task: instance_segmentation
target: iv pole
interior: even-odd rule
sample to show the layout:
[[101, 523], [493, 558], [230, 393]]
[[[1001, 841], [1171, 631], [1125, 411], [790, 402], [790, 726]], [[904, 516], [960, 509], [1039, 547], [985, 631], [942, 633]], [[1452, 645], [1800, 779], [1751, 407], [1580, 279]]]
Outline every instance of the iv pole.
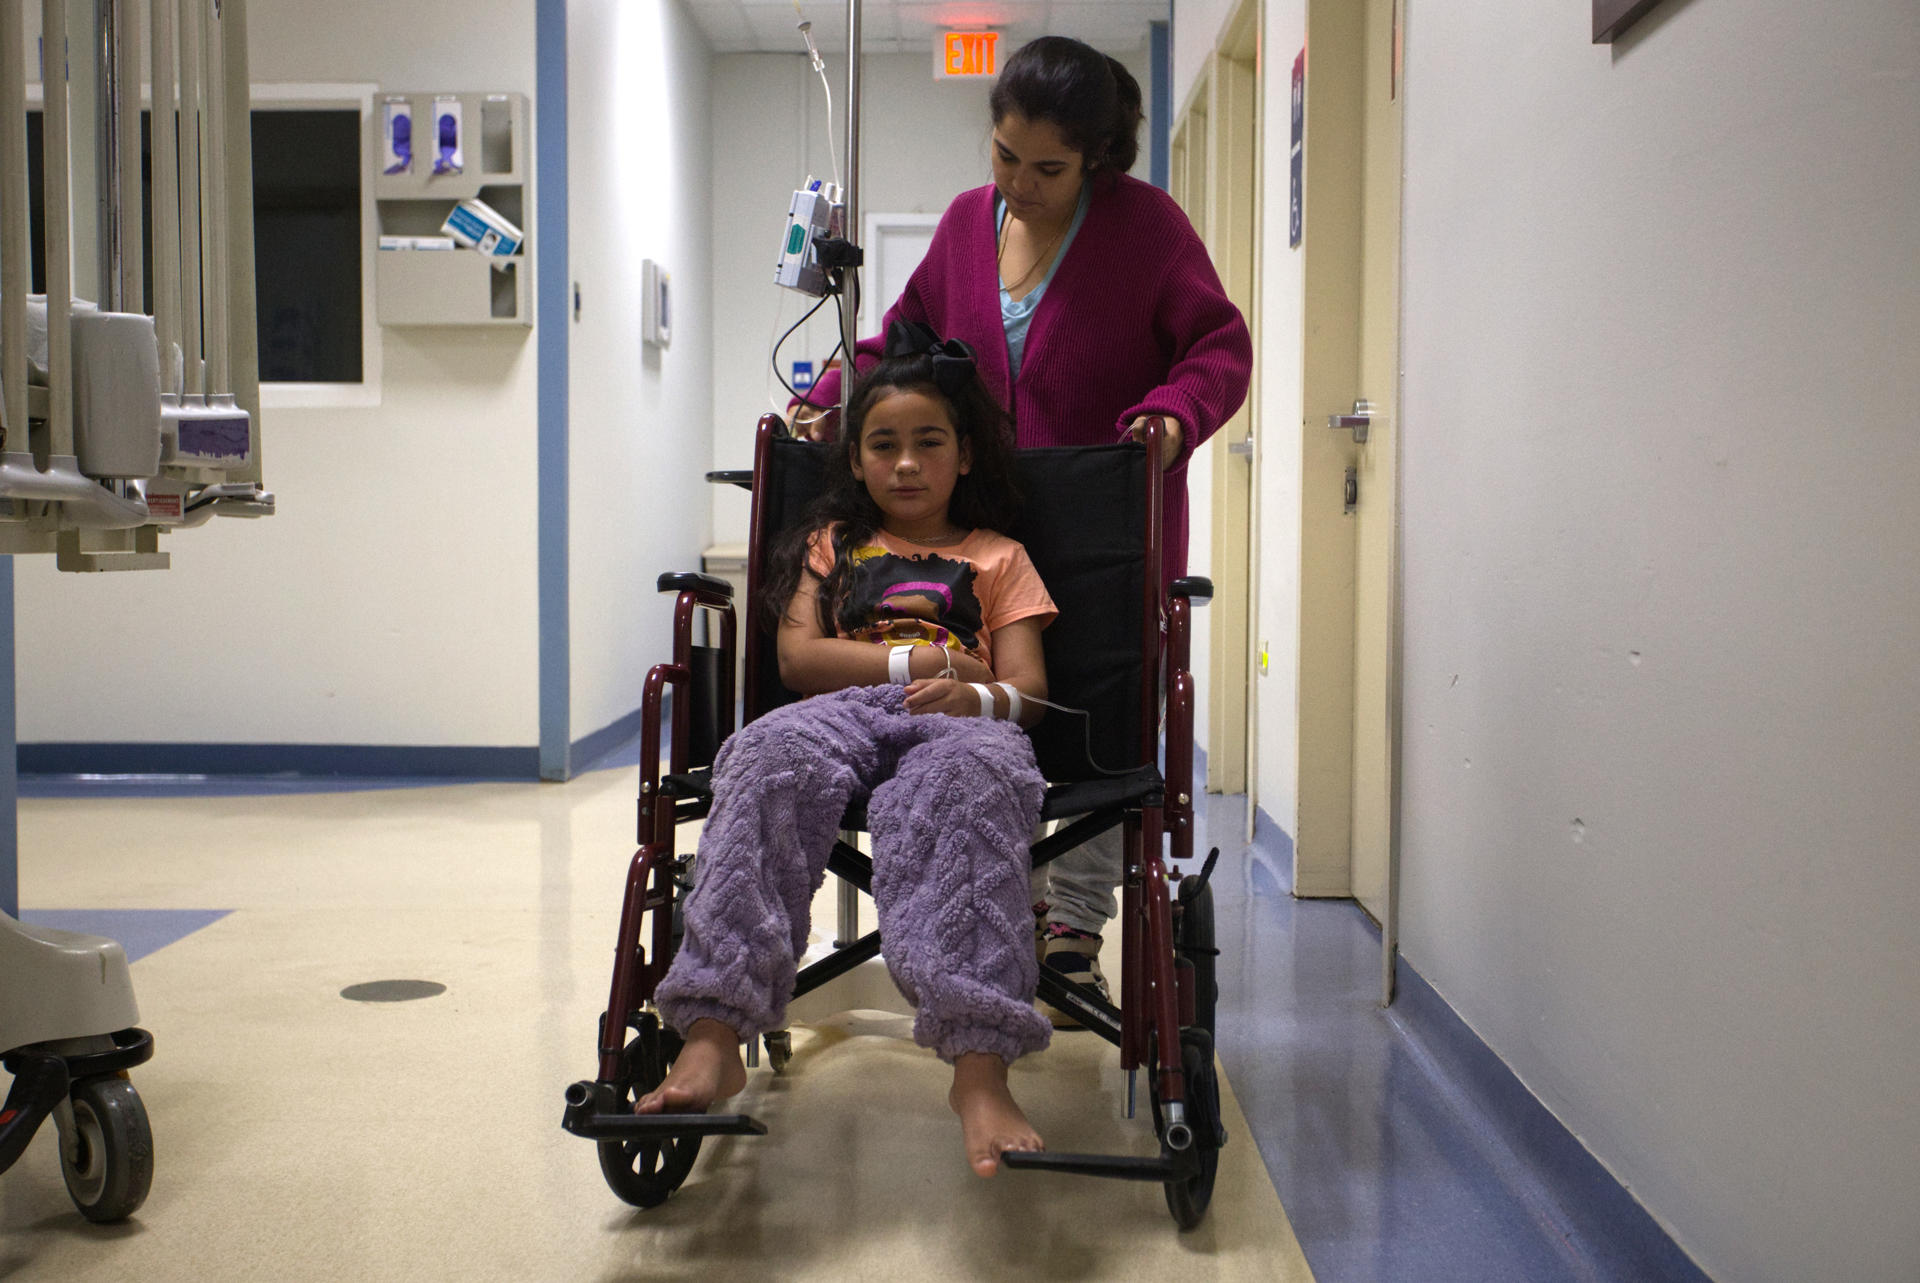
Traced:
[[[858, 197], [862, 0], [848, 0], [848, 70], [846, 148], [847, 164], [844, 196], [846, 221], [844, 235], [847, 240], [856, 242], [860, 232]], [[840, 312], [843, 363], [840, 387], [840, 425], [846, 425], [852, 385], [856, 371], [855, 346], [857, 340], [859, 268], [851, 264], [842, 269], [842, 294]]]

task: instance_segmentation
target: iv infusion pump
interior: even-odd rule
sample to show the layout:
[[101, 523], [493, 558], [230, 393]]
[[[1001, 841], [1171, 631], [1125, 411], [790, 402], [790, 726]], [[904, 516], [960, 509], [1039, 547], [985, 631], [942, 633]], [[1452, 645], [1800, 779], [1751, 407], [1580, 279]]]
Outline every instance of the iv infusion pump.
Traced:
[[805, 187], [793, 193], [788, 212], [787, 223], [775, 272], [776, 284], [816, 297], [825, 297], [829, 288], [826, 268], [820, 263], [815, 239], [844, 236], [845, 202], [838, 185], [809, 177]]

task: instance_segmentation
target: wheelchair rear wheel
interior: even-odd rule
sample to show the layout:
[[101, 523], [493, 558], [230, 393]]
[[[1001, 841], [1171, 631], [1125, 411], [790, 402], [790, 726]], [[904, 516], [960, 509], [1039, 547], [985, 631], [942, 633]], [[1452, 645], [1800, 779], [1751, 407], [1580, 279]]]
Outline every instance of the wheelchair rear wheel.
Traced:
[[[1186, 1089], [1186, 1117], [1191, 1130], [1195, 1167], [1191, 1172], [1164, 1183], [1167, 1205], [1180, 1230], [1194, 1229], [1206, 1216], [1217, 1174], [1218, 1152], [1225, 1138], [1220, 1119], [1219, 1092], [1213, 1057], [1211, 1036], [1201, 1029], [1191, 1028], [1182, 1031], [1182, 1068]], [[1149, 1095], [1156, 1134], [1165, 1137], [1161, 1104], [1156, 1087]]]
[[[659, 1206], [684, 1182], [697, 1156], [702, 1139], [697, 1135], [644, 1141], [599, 1141], [597, 1147], [601, 1169], [611, 1189], [624, 1201], [644, 1209]], [[622, 1053], [620, 1078], [612, 1083], [615, 1109], [630, 1110], [639, 1098], [659, 1085], [680, 1049], [681, 1039], [673, 1030], [662, 1028], [656, 1015], [641, 1014], [635, 1034]]]

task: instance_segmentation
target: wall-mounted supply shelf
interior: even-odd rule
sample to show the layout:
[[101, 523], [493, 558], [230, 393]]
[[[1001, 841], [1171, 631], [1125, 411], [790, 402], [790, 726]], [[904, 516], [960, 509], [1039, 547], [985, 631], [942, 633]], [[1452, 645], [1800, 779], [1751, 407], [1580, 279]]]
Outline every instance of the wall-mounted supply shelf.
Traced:
[[[462, 201], [477, 197], [528, 234], [529, 108], [522, 94], [405, 92], [378, 95], [374, 106], [371, 187], [376, 200], [380, 237], [438, 237], [449, 213]], [[381, 249], [375, 244], [376, 317], [382, 325], [473, 326], [532, 326], [531, 258], [520, 255], [496, 261], [472, 249]], [[461, 172], [434, 174], [440, 151], [436, 104], [451, 100], [459, 103]], [[404, 105], [412, 123], [412, 163], [402, 172], [388, 174], [388, 104]]]
[[531, 325], [532, 317], [527, 260], [517, 255], [497, 266], [486, 257], [471, 250], [380, 250], [376, 263], [377, 316], [382, 325]]

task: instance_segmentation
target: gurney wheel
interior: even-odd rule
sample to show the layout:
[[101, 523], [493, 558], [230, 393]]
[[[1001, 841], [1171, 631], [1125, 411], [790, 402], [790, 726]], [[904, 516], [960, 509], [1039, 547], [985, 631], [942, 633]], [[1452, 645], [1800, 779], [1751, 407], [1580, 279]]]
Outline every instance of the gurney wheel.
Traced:
[[150, 1189], [153, 1171], [152, 1137], [148, 1115], [131, 1081], [116, 1076], [87, 1079], [75, 1084], [70, 1093], [73, 1116], [72, 1136], [61, 1136], [61, 1165], [67, 1188], [78, 1210], [91, 1222], [108, 1223], [125, 1219], [143, 1203]]
[[[1187, 1118], [1192, 1130], [1197, 1168], [1189, 1174], [1164, 1183], [1167, 1204], [1180, 1230], [1193, 1229], [1205, 1218], [1217, 1174], [1218, 1152], [1224, 1137], [1218, 1121], [1220, 1112], [1218, 1087], [1211, 1049], [1211, 1038], [1198, 1029], [1187, 1029], [1182, 1032], [1182, 1069], [1186, 1087]], [[1157, 1089], [1149, 1095], [1156, 1134], [1165, 1136]]]
[[[602, 1171], [611, 1189], [624, 1201], [644, 1209], [660, 1205], [684, 1182], [697, 1156], [701, 1140], [697, 1135], [642, 1141], [600, 1141], [597, 1146]], [[660, 1028], [656, 1015], [642, 1014], [637, 1030], [622, 1054], [622, 1078], [612, 1084], [617, 1095], [612, 1108], [630, 1110], [635, 1102], [665, 1079], [668, 1067], [679, 1051], [681, 1039], [673, 1030]]]

